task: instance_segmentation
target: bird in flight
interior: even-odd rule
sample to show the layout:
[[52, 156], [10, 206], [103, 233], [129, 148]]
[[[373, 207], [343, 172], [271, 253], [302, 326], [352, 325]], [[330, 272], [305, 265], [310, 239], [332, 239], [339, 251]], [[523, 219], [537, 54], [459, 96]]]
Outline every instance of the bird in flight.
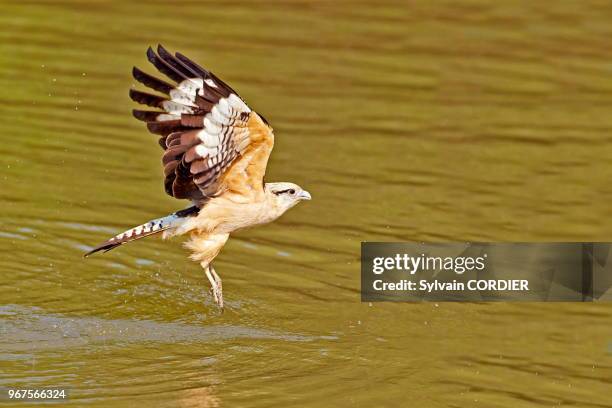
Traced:
[[150, 47], [147, 52], [148, 59], [157, 70], [169, 78], [172, 82], [156, 78], [134, 67], [133, 75], [136, 80], [159, 94], [153, 94], [132, 89], [129, 94], [132, 100], [159, 110], [133, 110], [136, 119], [146, 122], [149, 131], [160, 136], [159, 143], [164, 150], [162, 158], [165, 192], [174, 198], [191, 200], [192, 206], [127, 230], [92, 249], [85, 256], [101, 251], [105, 252], [123, 244], [158, 233], [165, 238], [186, 234], [191, 235], [185, 245], [192, 252], [191, 259], [200, 263], [211, 285], [215, 302], [223, 309], [224, 305], [221, 279], [211, 264], [234, 231], [274, 221], [300, 201], [312, 199], [310, 194], [299, 186], [288, 182], [266, 183], [264, 178], [268, 160], [274, 144], [273, 130], [263, 117], [251, 109], [233, 89], [212, 73], [178, 52], [173, 55], [159, 44], [156, 52]]

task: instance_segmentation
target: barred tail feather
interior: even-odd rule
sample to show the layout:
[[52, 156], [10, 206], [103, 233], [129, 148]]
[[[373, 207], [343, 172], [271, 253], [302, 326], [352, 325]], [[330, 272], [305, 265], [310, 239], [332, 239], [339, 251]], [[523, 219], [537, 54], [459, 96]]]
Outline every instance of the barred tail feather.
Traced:
[[186, 217], [196, 216], [200, 210], [197, 206], [193, 206], [186, 209], [182, 210], [161, 218], [155, 219], [130, 229], [119, 234], [94, 248], [85, 254], [84, 257], [87, 257], [92, 254], [101, 251], [108, 252], [116, 247], [135, 240], [159, 233], [166, 230], [177, 227], [183, 223]]

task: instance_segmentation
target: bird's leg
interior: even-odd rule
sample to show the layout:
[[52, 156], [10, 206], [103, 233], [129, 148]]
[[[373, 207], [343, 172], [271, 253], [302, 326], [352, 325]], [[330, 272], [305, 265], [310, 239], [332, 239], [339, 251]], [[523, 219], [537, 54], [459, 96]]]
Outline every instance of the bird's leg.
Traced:
[[209, 265], [204, 266], [206, 276], [211, 284], [211, 290], [213, 294], [215, 302], [217, 303], [222, 311], [224, 306], [222, 292], [222, 287], [221, 280], [218, 275], [215, 271], [211, 264], [207, 264]]
[[218, 300], [215, 289], [216, 285], [216, 282], [210, 270], [210, 268], [211, 267], [207, 266], [203, 269], [205, 269], [205, 273], [211, 285], [211, 292], [212, 292], [214, 296], [215, 302], [218, 302]]
[[224, 303], [222, 291], [222, 281], [218, 274], [216, 272], [211, 263], [209, 266], [214, 279], [215, 279], [217, 291], [216, 298], [217, 296], [219, 307], [223, 310], [224, 308]]

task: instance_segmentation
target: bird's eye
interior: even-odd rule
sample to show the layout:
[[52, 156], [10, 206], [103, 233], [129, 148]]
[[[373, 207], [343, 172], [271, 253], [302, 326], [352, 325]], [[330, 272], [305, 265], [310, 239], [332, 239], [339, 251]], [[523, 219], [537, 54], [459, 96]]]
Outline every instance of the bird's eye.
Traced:
[[293, 189], [289, 189], [288, 192], [290, 195], [294, 195], [296, 191]]

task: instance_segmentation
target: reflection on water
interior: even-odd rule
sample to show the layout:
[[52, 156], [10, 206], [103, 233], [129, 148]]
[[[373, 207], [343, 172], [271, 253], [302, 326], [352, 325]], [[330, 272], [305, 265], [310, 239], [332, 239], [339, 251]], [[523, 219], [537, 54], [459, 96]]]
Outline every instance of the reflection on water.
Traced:
[[[552, 6], [535, 2], [384, 3], [294, 2], [253, 6], [251, 2], [197, 3], [65, 2], [5, 2], [0, 18], [0, 203], [0, 353], [2, 386], [64, 386], [70, 388], [72, 406], [249, 406], [397, 406], [409, 396], [414, 407], [610, 406], [610, 305], [603, 304], [361, 304], [359, 300], [359, 247], [361, 241], [417, 240], [524, 241], [609, 241], [612, 221], [609, 215], [612, 144], [611, 7], [599, 2], [564, 2]], [[131, 66], [147, 66], [144, 50], [159, 41], [200, 61], [228, 82], [275, 126], [276, 143], [266, 180], [296, 182], [311, 191], [315, 200], [299, 206], [271, 225], [235, 234], [218, 259], [217, 269], [223, 276], [227, 311], [219, 315], [200, 267], [188, 261], [179, 239], [164, 243], [154, 237], [84, 261], [82, 256], [91, 246], [131, 226], [185, 207], [163, 194], [157, 141], [130, 114]]]
[[292, 334], [283, 334], [255, 328], [214, 324], [202, 326], [144, 320], [106, 320], [94, 317], [76, 318], [54, 315], [46, 315], [38, 308], [27, 308], [12, 305], [0, 307], [2, 338], [2, 349], [10, 351], [25, 351], [34, 348], [41, 350], [57, 348], [69, 348], [96, 344], [136, 343], [160, 342], [164, 343], [187, 342], [216, 342], [240, 338], [263, 339], [274, 339], [282, 341], [312, 341], [311, 337]]

